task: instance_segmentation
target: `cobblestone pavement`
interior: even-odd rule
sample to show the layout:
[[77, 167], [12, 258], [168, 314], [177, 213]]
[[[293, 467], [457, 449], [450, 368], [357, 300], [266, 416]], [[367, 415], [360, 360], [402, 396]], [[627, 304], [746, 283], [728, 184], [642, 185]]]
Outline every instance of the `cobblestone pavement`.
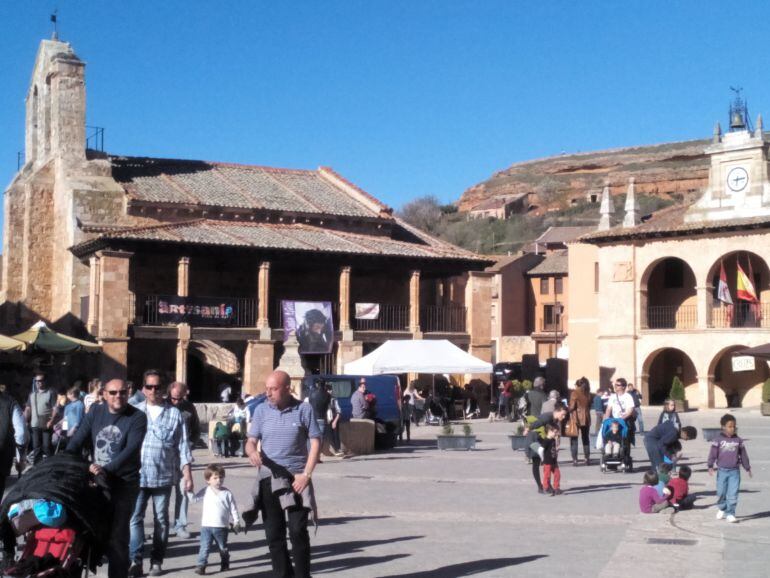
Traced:
[[[507, 435], [512, 432], [512, 423], [473, 422], [478, 441], [475, 452], [439, 451], [435, 448], [436, 427], [412, 428], [412, 442], [389, 452], [343, 460], [326, 458], [313, 475], [319, 499], [321, 521], [316, 535], [311, 531], [313, 574], [347, 577], [553, 576], [562, 571], [572, 576], [727, 576], [767, 576], [770, 565], [770, 511], [767, 498], [770, 482], [770, 418], [762, 418], [756, 410], [736, 410], [740, 434], [747, 439], [755, 477], [743, 476], [738, 512], [740, 523], [734, 525], [714, 519], [714, 479], [708, 476], [705, 466], [707, 447], [699, 428], [716, 426], [723, 410], [706, 410], [683, 414], [683, 423], [699, 429], [699, 439], [685, 444], [686, 461], [694, 470], [690, 490], [700, 496], [693, 511], [676, 514], [639, 515], [637, 497], [646, 459], [642, 448], [634, 450], [639, 473], [601, 473], [598, 465], [572, 467], [568, 447], [561, 450], [563, 496], [539, 496], [522, 452], [512, 452]], [[232, 577], [269, 576], [269, 562], [261, 525], [247, 535], [231, 536], [232, 570], [218, 575]], [[164, 568], [169, 576], [191, 576], [198, 547], [196, 522], [191, 540], [172, 538]], [[243, 510], [255, 472], [242, 459], [228, 459], [226, 485], [233, 490]], [[196, 452], [195, 484], [203, 484], [201, 468], [213, 458], [203, 449]], [[655, 423], [658, 409], [645, 410], [645, 423]], [[218, 570], [218, 554], [211, 555], [209, 572]], [[200, 520], [199, 505], [191, 506], [192, 521]]]

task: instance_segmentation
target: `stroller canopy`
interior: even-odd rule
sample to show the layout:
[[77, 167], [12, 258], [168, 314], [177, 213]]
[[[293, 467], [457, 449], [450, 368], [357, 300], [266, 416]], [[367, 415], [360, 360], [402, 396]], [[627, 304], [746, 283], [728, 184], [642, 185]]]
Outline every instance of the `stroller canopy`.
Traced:
[[110, 505], [103, 490], [90, 484], [89, 464], [79, 456], [64, 454], [57, 454], [42, 461], [23, 474], [7, 495], [0, 506], [0, 536], [10, 536], [14, 534], [7, 515], [11, 505], [27, 499], [45, 499], [60, 504], [66, 509], [69, 521], [67, 525], [82, 533], [86, 542], [92, 549], [92, 560], [99, 561], [106, 548], [111, 526]]

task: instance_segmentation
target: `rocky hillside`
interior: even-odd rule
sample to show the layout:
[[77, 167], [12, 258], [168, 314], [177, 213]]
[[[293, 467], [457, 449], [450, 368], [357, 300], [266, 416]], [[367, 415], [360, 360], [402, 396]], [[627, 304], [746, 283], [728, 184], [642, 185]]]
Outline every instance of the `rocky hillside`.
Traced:
[[629, 177], [635, 177], [637, 194], [661, 197], [666, 200], [679, 201], [706, 187], [708, 177], [709, 160], [703, 151], [709, 143], [707, 139], [566, 155], [518, 163], [495, 174], [487, 180], [466, 190], [458, 203], [459, 211], [467, 211], [486, 199], [529, 192], [535, 193], [531, 201], [540, 211], [562, 209], [578, 203], [595, 201], [591, 195], [600, 196], [604, 184], [609, 181], [612, 195], [625, 193]]

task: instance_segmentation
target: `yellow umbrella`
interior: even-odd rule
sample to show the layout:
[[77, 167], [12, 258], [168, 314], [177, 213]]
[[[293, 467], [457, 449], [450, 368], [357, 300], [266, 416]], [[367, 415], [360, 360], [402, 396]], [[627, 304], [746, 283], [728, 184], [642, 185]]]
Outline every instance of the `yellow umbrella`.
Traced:
[[0, 335], [0, 351], [4, 352], [21, 351], [25, 350], [27, 346], [25, 342], [4, 335]]
[[39, 321], [32, 326], [29, 330], [14, 336], [14, 339], [19, 340], [25, 343], [29, 349], [43, 351], [51, 353], [100, 352], [102, 348], [98, 344], [78, 339], [52, 330], [43, 322]]

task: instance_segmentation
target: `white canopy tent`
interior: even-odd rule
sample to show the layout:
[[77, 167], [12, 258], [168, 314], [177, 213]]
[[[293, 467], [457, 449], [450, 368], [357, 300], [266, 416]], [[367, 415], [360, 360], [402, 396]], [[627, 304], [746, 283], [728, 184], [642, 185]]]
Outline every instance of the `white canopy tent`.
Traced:
[[345, 364], [343, 373], [351, 375], [367, 375], [412, 373], [437, 374], [488, 374], [493, 372], [492, 364], [475, 357], [464, 351], [447, 340], [389, 340], [374, 351], [360, 359]]

